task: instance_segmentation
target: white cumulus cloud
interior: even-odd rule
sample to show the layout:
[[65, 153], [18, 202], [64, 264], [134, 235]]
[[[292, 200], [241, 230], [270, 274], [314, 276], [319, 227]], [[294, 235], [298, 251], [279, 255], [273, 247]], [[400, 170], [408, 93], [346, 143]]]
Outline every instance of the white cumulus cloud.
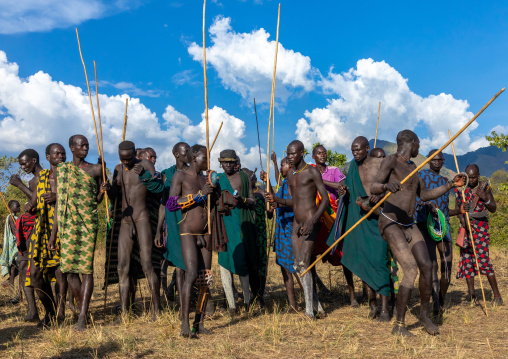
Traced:
[[[265, 29], [254, 30], [249, 33], [236, 33], [232, 27], [230, 18], [218, 16], [209, 29], [212, 46], [208, 45], [206, 54], [207, 64], [215, 70], [225, 87], [239, 94], [245, 99], [250, 101], [254, 97], [258, 103], [270, 103], [271, 83], [272, 83], [275, 48], [275, 39], [269, 40], [270, 35]], [[289, 97], [303, 91], [311, 91], [315, 86], [315, 77], [317, 70], [312, 68], [310, 58], [292, 50], [285, 48], [279, 41], [275, 92], [276, 100], [285, 103]], [[202, 44], [192, 43], [188, 48], [189, 53], [195, 61], [202, 62], [203, 58]]]
[[[474, 114], [468, 111], [469, 105], [467, 101], [456, 99], [451, 95], [442, 93], [423, 97], [411, 91], [405, 78], [385, 61], [377, 62], [371, 59], [362, 59], [357, 62], [357, 66], [344, 73], [334, 73], [332, 68], [327, 76], [319, 82], [324, 92], [338, 97], [328, 101], [326, 107], [306, 111], [303, 118], [298, 121], [296, 133], [298, 138], [308, 146], [318, 141], [330, 148], [345, 152], [349, 155], [351, 143], [356, 136], [362, 135], [374, 139], [377, 118], [378, 104], [381, 101], [381, 111], [378, 138], [395, 142], [396, 133], [403, 129], [411, 129], [420, 135], [422, 153], [441, 146], [448, 140], [448, 128], [454, 135]], [[479, 126], [474, 122], [457, 140], [455, 145], [458, 153], [464, 153], [477, 148], [485, 143], [480, 138], [472, 138], [470, 132]]]
[[[88, 160], [93, 161], [98, 154], [88, 94], [78, 87], [55, 81], [47, 74], [41, 71], [25, 79], [19, 77], [19, 69], [16, 63], [8, 61], [6, 53], [0, 50], [0, 151], [16, 155], [26, 148], [34, 148], [42, 154], [47, 144], [54, 142], [61, 143], [68, 149], [68, 138], [75, 134], [82, 134], [88, 137], [91, 150]], [[171, 106], [167, 106], [161, 120], [137, 98], [129, 98], [127, 131], [126, 138], [133, 141], [137, 147], [153, 147], [158, 153], [157, 168], [162, 169], [174, 163], [172, 148], [176, 142], [185, 141], [191, 145], [197, 143], [206, 144], [204, 112], [199, 123], [195, 124], [186, 116], [180, 113]], [[225, 122], [212, 152], [212, 167], [218, 169], [217, 159], [220, 150], [227, 148], [236, 149], [245, 166], [255, 168], [257, 161], [258, 147], [247, 149], [241, 140], [245, 137], [245, 123], [217, 106], [209, 109], [210, 136], [212, 142], [221, 122]], [[110, 96], [99, 94], [105, 156], [110, 165], [118, 160], [117, 147], [121, 139], [126, 95]], [[94, 94], [93, 101], [96, 119], [98, 125], [98, 116]]]
[[0, 34], [8, 34], [28, 32], [48, 31], [57, 28], [64, 28], [72, 25], [76, 25], [88, 20], [100, 18], [133, 8], [137, 7], [142, 3], [138, 0], [118, 0], [114, 1], [96, 0], [24, 0], [20, 1], [8, 0], [0, 0]]

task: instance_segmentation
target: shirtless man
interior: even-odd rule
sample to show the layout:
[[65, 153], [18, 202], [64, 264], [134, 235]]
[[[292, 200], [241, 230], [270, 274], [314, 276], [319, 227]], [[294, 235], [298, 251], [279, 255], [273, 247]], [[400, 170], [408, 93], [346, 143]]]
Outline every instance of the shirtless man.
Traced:
[[148, 281], [152, 297], [152, 311], [155, 317], [160, 314], [160, 294], [159, 279], [153, 268], [152, 259], [153, 238], [146, 201], [148, 191], [139, 178], [138, 173], [148, 171], [152, 175], [156, 172], [152, 162], [137, 159], [134, 143], [130, 141], [123, 141], [119, 146], [119, 155], [121, 163], [115, 167], [113, 178], [113, 185], [108, 194], [110, 198], [114, 199], [118, 192], [122, 192], [122, 219], [118, 242], [118, 263], [119, 285], [121, 308], [123, 315], [129, 312], [129, 289], [131, 285], [129, 276], [131, 257], [134, 241], [138, 242], [143, 271]]
[[[181, 209], [183, 218], [180, 226], [181, 248], [185, 265], [184, 281], [181, 287], [181, 302], [182, 314], [181, 335], [185, 337], [195, 337], [197, 332], [202, 333], [208, 332], [203, 325], [202, 310], [205, 306], [209, 292], [208, 287], [211, 283], [211, 266], [212, 252], [206, 249], [206, 241], [205, 237], [208, 231], [207, 222], [207, 212], [205, 207], [207, 200], [207, 196], [211, 194], [213, 190], [212, 186], [208, 183], [202, 173], [207, 169], [207, 148], [200, 145], [194, 145], [188, 151], [188, 158], [189, 166], [187, 170], [175, 173], [172, 180], [168, 206], [170, 211]], [[199, 275], [199, 287], [205, 287], [205, 293], [200, 289], [200, 294], [205, 294], [203, 298], [198, 299], [198, 307], [192, 331], [189, 325], [189, 311], [192, 288]]]
[[[390, 321], [388, 302], [390, 291], [390, 279], [387, 264], [388, 251], [387, 244], [380, 235], [378, 227], [378, 219], [379, 213], [375, 213], [356, 228], [343, 240], [343, 251], [342, 264], [362, 280], [367, 290], [370, 309], [369, 318], [373, 319], [379, 316], [379, 321]], [[348, 193], [344, 199], [344, 207], [341, 218], [342, 230], [347, 231], [378, 202], [381, 197], [370, 194], [370, 186], [374, 181], [380, 166], [382, 159], [369, 157], [369, 143], [366, 137], [358, 136], [351, 145], [351, 151], [354, 158], [350, 165], [346, 179], [346, 184], [348, 188]], [[379, 311], [376, 297], [379, 292], [381, 296], [382, 304], [381, 311]]]
[[[292, 238], [292, 243], [295, 260], [295, 266], [296, 272], [300, 275], [309, 267], [314, 245], [314, 241], [319, 231], [320, 219], [329, 204], [329, 198], [319, 170], [314, 167], [308, 165], [304, 160], [304, 146], [302, 142], [295, 140], [288, 145], [287, 152], [288, 161], [293, 168], [287, 174], [289, 189], [292, 196], [292, 200], [287, 200], [287, 205], [292, 205], [294, 213], [294, 218]], [[309, 272], [304, 275], [301, 280], [304, 291], [306, 307], [306, 315], [310, 318], [314, 318], [313, 301], [320, 312], [324, 312], [313, 290], [313, 283], [312, 274]], [[316, 196], [318, 192], [322, 199], [320, 206], [316, 207]]]
[[[34, 149], [27, 149], [22, 151], [18, 157], [18, 161], [21, 168], [25, 173], [35, 176], [28, 182], [28, 188], [23, 182], [18, 175], [12, 175], [9, 181], [10, 184], [18, 188], [26, 195], [29, 202], [32, 200], [33, 191], [35, 191], [38, 181], [39, 173], [42, 169], [39, 162], [39, 155]], [[25, 286], [23, 281], [24, 292], [26, 296], [28, 305], [28, 313], [23, 320], [30, 322], [38, 322], [39, 318], [36, 304], [35, 303], [35, 299], [34, 288]], [[30, 202], [26, 207], [32, 207]], [[24, 275], [26, 278], [26, 270]]]
[[[57, 234], [60, 241], [61, 251], [60, 269], [67, 279], [62, 282], [67, 283], [80, 307], [80, 313], [74, 329], [78, 331], [84, 331], [94, 285], [93, 270], [93, 264], [98, 228], [97, 206], [102, 201], [105, 192], [109, 187], [109, 183], [102, 183], [102, 164], [91, 164], [85, 160], [89, 151], [89, 143], [86, 137], [82, 135], [74, 135], [69, 138], [69, 146], [73, 156], [72, 162], [63, 162], [58, 165], [55, 172], [56, 179], [55, 184], [57, 195], [52, 232], [48, 245], [50, 251], [57, 251]], [[65, 294], [68, 287], [63, 287], [60, 292]]]
[[420, 269], [419, 289], [421, 302], [420, 313], [420, 322], [429, 334], [434, 335], [438, 333], [438, 327], [431, 321], [428, 310], [428, 306], [432, 292], [432, 265], [425, 242], [420, 232], [414, 223], [416, 195], [424, 202], [440, 196], [455, 186], [461, 186], [466, 182], [460, 174], [445, 185], [431, 190], [427, 190], [423, 181], [416, 173], [402, 186], [400, 182], [417, 167], [410, 159], [416, 157], [418, 153], [420, 142], [416, 134], [409, 130], [403, 130], [397, 134], [397, 152], [393, 155], [388, 156], [382, 161], [380, 169], [376, 178], [370, 189], [371, 194], [380, 195], [387, 191], [394, 193], [384, 202], [384, 207], [379, 218], [379, 227], [381, 234], [388, 244], [401, 267], [404, 274], [399, 288], [396, 307], [397, 311], [396, 320], [392, 333], [407, 336], [414, 335], [405, 328], [405, 316], [414, 283]]

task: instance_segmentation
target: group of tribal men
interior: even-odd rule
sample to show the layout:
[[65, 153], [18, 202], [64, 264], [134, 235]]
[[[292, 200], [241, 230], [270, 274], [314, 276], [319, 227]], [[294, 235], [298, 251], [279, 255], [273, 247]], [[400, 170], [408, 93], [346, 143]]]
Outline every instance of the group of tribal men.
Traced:
[[[221, 279], [230, 314], [237, 314], [233, 273], [239, 276], [246, 310], [265, 305], [264, 299], [267, 271], [267, 235], [274, 220], [273, 249], [282, 274], [288, 297], [288, 313], [297, 311], [293, 275], [303, 289], [306, 315], [309, 319], [326, 316], [317, 294], [316, 285], [323, 286], [314, 268], [302, 276], [316, 256], [326, 251], [343, 233], [351, 228], [389, 191], [392, 195], [323, 259], [333, 265], [343, 265], [352, 307], [358, 307], [353, 284], [353, 273], [363, 281], [369, 304], [369, 318], [385, 321], [395, 318], [393, 334], [414, 335], [405, 328], [405, 313], [419, 271], [420, 323], [429, 334], [439, 333], [428, 310], [432, 296], [434, 316], [442, 313], [451, 276], [453, 251], [448, 216], [458, 216], [466, 239], [460, 249], [458, 278], [467, 278], [470, 300], [475, 301], [474, 278], [477, 272], [472, 245], [476, 248], [481, 275], [487, 275], [497, 305], [503, 305], [489, 255], [488, 213], [497, 211], [491, 188], [479, 182], [480, 171], [475, 164], [467, 166], [464, 173], [449, 180], [439, 174], [444, 162], [441, 152], [429, 162], [429, 167], [400, 184], [417, 166], [410, 160], [418, 155], [419, 139], [413, 131], [403, 130], [397, 136], [397, 152], [387, 157], [381, 148], [371, 149], [365, 136], [356, 137], [351, 146], [353, 158], [345, 176], [338, 168], [327, 165], [327, 150], [320, 144], [311, 151], [315, 164], [310, 165], [304, 161], [305, 150], [301, 141], [293, 141], [287, 147], [287, 156], [278, 163], [274, 153], [271, 157], [275, 168], [276, 186], [265, 186], [258, 182], [254, 171], [242, 167], [235, 150], [223, 150], [218, 160], [223, 173], [209, 172], [206, 146], [177, 143], [173, 149], [176, 164], [160, 173], [155, 171], [156, 153], [152, 148], [137, 149], [132, 141], [122, 141], [118, 147], [120, 163], [115, 167], [111, 183], [103, 181], [103, 166], [86, 162], [90, 144], [85, 136], [75, 135], [68, 140], [73, 160], [66, 162], [65, 147], [54, 142], [46, 147], [46, 156], [51, 168], [42, 169], [37, 151], [26, 149], [18, 157], [21, 168], [34, 176], [26, 186], [18, 176], [12, 176], [10, 182], [28, 197], [23, 216], [15, 217], [21, 208], [17, 201], [8, 202], [12, 214], [6, 220], [6, 231], [17, 238], [13, 247], [5, 243], [1, 259], [2, 275], [9, 274], [12, 285], [17, 271], [28, 305], [27, 321], [39, 322], [41, 327], [64, 322], [67, 293], [76, 300], [77, 307], [71, 307], [78, 317], [75, 330], [85, 330], [89, 305], [94, 286], [93, 267], [99, 220], [98, 207], [106, 194], [111, 202], [105, 270], [118, 276], [121, 315], [128, 314], [134, 299], [138, 277], [146, 276], [150, 289], [153, 316], [159, 315], [161, 277], [169, 264], [174, 266], [182, 320], [181, 334], [189, 338], [208, 331], [203, 325], [212, 280], [212, 252], [217, 251]], [[189, 324], [191, 297], [197, 293], [196, 314], [193, 325]], [[429, 222], [440, 225], [440, 241], [430, 236]], [[40, 322], [34, 294], [38, 296], [46, 312]], [[456, 209], [448, 209], [449, 193], [455, 187]], [[473, 235], [469, 234], [463, 215], [470, 214]], [[399, 286], [396, 269], [398, 264], [404, 274]], [[436, 247], [440, 257], [441, 276], [439, 280]], [[266, 183], [266, 173], [261, 170], [260, 179]], [[378, 309], [377, 294], [382, 301]], [[54, 295], [51, 284], [56, 281]]]

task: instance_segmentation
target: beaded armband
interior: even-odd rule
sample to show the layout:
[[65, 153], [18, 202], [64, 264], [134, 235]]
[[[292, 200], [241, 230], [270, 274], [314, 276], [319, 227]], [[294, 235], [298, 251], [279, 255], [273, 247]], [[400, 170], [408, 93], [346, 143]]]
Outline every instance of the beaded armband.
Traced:
[[180, 204], [178, 202], [179, 196], [173, 196], [169, 198], [165, 206], [168, 211], [173, 212], [180, 210], [182, 208]]

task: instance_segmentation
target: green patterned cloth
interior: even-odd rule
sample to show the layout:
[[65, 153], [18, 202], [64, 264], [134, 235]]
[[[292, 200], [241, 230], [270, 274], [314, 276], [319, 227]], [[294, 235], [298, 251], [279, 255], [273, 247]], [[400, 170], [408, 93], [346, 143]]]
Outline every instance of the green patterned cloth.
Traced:
[[[15, 262], [17, 257], [18, 251], [16, 243], [16, 239], [14, 235], [11, 230], [9, 223], [9, 218], [11, 215], [9, 214], [6, 219], [4, 230], [4, 245], [2, 254], [0, 258], [1, 271], [1, 275], [6, 276], [9, 274], [10, 268]], [[15, 222], [18, 217], [13, 217]]]
[[259, 261], [260, 269], [260, 276], [267, 276], [267, 259], [268, 261], [267, 252], [267, 228], [265, 215], [266, 211], [266, 203], [263, 196], [260, 194], [255, 194], [256, 205], [254, 210], [255, 214], [255, 223], [257, 234], [259, 248], [260, 262]]
[[97, 199], [98, 190], [96, 181], [87, 173], [71, 162], [58, 164], [57, 182], [58, 180], [57, 199], [58, 209], [57, 213], [58, 221], [58, 231], [61, 244], [61, 271], [65, 273], [93, 274], [94, 253], [98, 230]]

